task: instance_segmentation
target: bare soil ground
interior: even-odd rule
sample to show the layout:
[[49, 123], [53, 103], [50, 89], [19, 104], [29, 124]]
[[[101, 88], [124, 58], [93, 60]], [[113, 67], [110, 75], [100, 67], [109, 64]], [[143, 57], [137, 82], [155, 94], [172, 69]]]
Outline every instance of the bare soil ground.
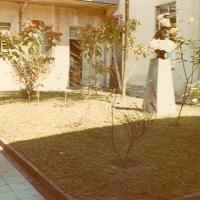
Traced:
[[[11, 100], [3, 98], [0, 105], [0, 135], [7, 139], [11, 144], [15, 148], [34, 164], [49, 178], [62, 189], [73, 197], [78, 200], [120, 200], [149, 199], [154, 200], [169, 199], [198, 191], [200, 187], [200, 172], [199, 168], [200, 160], [200, 129], [199, 125], [200, 119], [200, 111], [199, 107], [186, 106], [184, 110], [180, 128], [173, 127], [174, 118], [157, 119], [154, 124], [151, 131], [141, 140], [134, 145], [129, 158], [131, 167], [126, 169], [117, 164], [118, 158], [113, 149], [111, 138], [111, 97], [106, 93], [92, 97], [75, 94], [70, 94], [65, 106], [63, 98], [59, 95], [48, 98], [44, 98], [39, 104], [35, 102], [29, 104], [24, 101], [15, 99]], [[118, 147], [123, 154], [128, 145], [125, 127], [120, 123], [116, 123], [114, 129], [116, 134]], [[128, 97], [128, 104], [132, 105], [134, 103], [141, 107], [142, 100], [136, 98]]]

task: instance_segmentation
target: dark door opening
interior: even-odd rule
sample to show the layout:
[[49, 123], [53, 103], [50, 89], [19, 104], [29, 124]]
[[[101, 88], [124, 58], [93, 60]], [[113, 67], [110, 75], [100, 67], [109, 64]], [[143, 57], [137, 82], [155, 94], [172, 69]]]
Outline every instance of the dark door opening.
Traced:
[[[113, 47], [112, 56], [111, 75], [110, 73], [110, 88], [113, 89], [117, 89], [117, 90], [119, 89], [119, 85], [116, 71], [116, 64], [113, 56], [114, 56], [115, 53], [115, 57], [118, 67], [120, 79], [122, 79], [122, 46], [120, 45], [118, 46]], [[115, 19], [117, 23], [120, 23], [122, 19], [122, 17], [120, 14], [118, 17], [117, 15]], [[123, 44], [123, 37], [124, 36], [120, 35], [119, 42], [121, 44]]]
[[78, 41], [74, 39], [70, 39], [70, 72], [69, 85], [72, 86], [80, 86], [81, 82], [82, 74], [82, 64], [81, 51], [79, 47], [79, 43]]
[[[114, 59], [112, 56], [112, 64], [111, 68], [110, 81], [110, 88], [113, 89], [119, 89], [119, 85], [117, 76], [116, 72], [116, 68]], [[116, 58], [117, 64], [119, 69], [120, 77], [122, 77], [122, 57], [121, 52], [118, 51], [114, 54], [116, 54]]]

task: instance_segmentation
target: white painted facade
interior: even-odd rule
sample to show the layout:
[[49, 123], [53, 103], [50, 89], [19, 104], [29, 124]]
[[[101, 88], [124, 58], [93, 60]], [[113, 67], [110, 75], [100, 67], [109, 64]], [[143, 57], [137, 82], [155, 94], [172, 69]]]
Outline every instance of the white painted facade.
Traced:
[[[46, 4], [37, 4], [27, 3], [29, 4], [6, 1], [0, 1], [0, 22], [11, 23], [11, 31], [16, 33], [20, 31], [20, 22], [29, 21], [36, 19], [44, 21], [47, 26], [51, 26], [54, 31], [62, 33], [61, 39], [58, 45], [52, 49], [52, 55], [55, 59], [50, 72], [45, 78], [43, 82], [43, 86], [42, 90], [51, 91], [64, 91], [69, 84], [70, 47], [69, 46], [69, 34], [70, 27], [82, 27], [88, 24], [92, 24], [96, 26], [100, 25], [104, 20], [106, 15], [105, 8], [101, 7], [86, 7], [75, 5], [76, 6], [68, 5], [60, 5], [54, 4], [50, 5]], [[0, 78], [1, 82], [0, 87], [0, 91], [9, 91], [18, 90], [22, 88], [14, 75], [12, 68], [9, 63], [2, 60], [0, 60]]]
[[[4, 1], [0, 1], [0, 22], [11, 22], [11, 31], [16, 32], [20, 31], [20, 20], [23, 21], [35, 19], [43, 20], [48, 26], [52, 26], [55, 31], [63, 33], [59, 45], [53, 49], [53, 55], [55, 58], [55, 62], [50, 74], [44, 82], [44, 90], [64, 90], [69, 84], [69, 65], [70, 59], [69, 34], [70, 27], [80, 27], [89, 24], [97, 26], [103, 22], [107, 16], [112, 14], [117, 15], [123, 15], [124, 9], [124, 0], [120, 0], [117, 9], [115, 6], [107, 5], [97, 5], [93, 6], [93, 3], [88, 3], [89, 6], [79, 5], [78, 1], [71, 0], [67, 2], [76, 2], [76, 4], [67, 5], [53, 4], [37, 4], [29, 3], [25, 5], [22, 3], [17, 3], [11, 0]], [[138, 19], [141, 23], [137, 33], [139, 40], [147, 46], [154, 36], [156, 24], [156, 7], [165, 4], [175, 2], [172, 0], [130, 0], [130, 18]], [[183, 32], [188, 38], [190, 37], [199, 39], [200, 35], [197, 30], [193, 30], [195, 25], [183, 25], [182, 21], [183, 21], [191, 17], [195, 17], [195, 24], [199, 25], [200, 19], [200, 0], [176, 0], [177, 8], [177, 25], [182, 28]], [[129, 74], [131, 74], [128, 83], [129, 86], [135, 86], [144, 87], [146, 83], [147, 72], [148, 72], [150, 58], [142, 59], [136, 62], [131, 54], [129, 56]], [[1, 82], [0, 87], [0, 91], [21, 89], [20, 87], [13, 77], [12, 69], [9, 64], [2, 61], [0, 61], [0, 78]], [[180, 64], [175, 64], [175, 67], [173, 71], [173, 76], [176, 96], [180, 97], [184, 83], [183, 69]], [[200, 79], [199, 72], [195, 73], [195, 79]], [[20, 11], [21, 13], [21, 20], [20, 17]], [[45, 2], [50, 2], [46, 0]]]
[[[144, 45], [148, 46], [153, 37], [155, 33], [156, 23], [156, 8], [162, 5], [171, 3], [176, 2], [177, 10], [177, 26], [181, 28], [184, 37], [195, 39], [200, 39], [200, 34], [198, 30], [200, 23], [200, 0], [176, 0], [178, 1], [170, 0], [130, 0], [130, 18], [134, 18], [140, 21], [141, 25], [138, 29], [137, 35], [139, 39]], [[130, 53], [129, 58], [129, 71], [132, 75], [130, 77], [128, 82], [129, 88], [137, 86], [140, 88], [145, 87], [147, 75], [149, 67], [150, 60], [151, 58], [142, 59], [136, 62], [135, 62], [134, 58]], [[177, 63], [174, 63], [173, 68], [173, 78], [175, 90], [175, 94], [177, 101], [182, 94], [183, 87], [185, 82], [185, 79], [183, 69], [181, 65]], [[115, 15], [122, 15], [124, 12], [124, 0], [120, 0], [120, 3]], [[196, 18], [195, 19], [195, 23], [191, 25], [184, 23], [187, 19], [192, 17]], [[197, 71], [195, 74], [194, 80], [200, 79], [200, 72]], [[191, 67], [188, 66], [187, 69], [191, 71]]]

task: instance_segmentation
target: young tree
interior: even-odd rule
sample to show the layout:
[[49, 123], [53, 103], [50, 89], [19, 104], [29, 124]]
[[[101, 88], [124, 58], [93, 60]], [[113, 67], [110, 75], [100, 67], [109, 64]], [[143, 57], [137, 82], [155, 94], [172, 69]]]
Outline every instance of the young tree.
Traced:
[[[178, 57], [177, 59], [182, 65], [184, 73], [185, 79], [184, 91], [182, 97], [181, 107], [178, 114], [176, 122], [176, 126], [179, 126], [180, 118], [185, 104], [188, 102], [189, 98], [194, 99], [192, 98], [197, 98], [198, 101], [198, 92], [199, 88], [198, 83], [196, 84], [192, 82], [196, 81], [194, 79], [195, 72], [200, 69], [200, 42], [199, 40], [191, 39], [186, 38], [182, 36], [181, 31], [180, 29], [176, 28], [171, 28], [170, 32], [170, 36], [172, 40], [176, 43], [177, 47], [177, 53]], [[189, 25], [193, 24], [194, 19], [195, 18], [191, 18], [185, 21]]]
[[[126, 91], [126, 84], [129, 77], [127, 75], [127, 66], [125, 70], [123, 66], [120, 74], [120, 66], [118, 66], [116, 55], [116, 50], [121, 48], [121, 55], [130, 52], [137, 60], [141, 55], [145, 57], [147, 54], [147, 49], [143, 45], [138, 42], [136, 35], [136, 30], [139, 24], [140, 24], [137, 20], [133, 19], [129, 19], [127, 23], [123, 22], [119, 22], [114, 18], [112, 18], [103, 24], [102, 24], [100, 28], [96, 28], [90, 25], [80, 29], [78, 36], [78, 39], [80, 43], [80, 47], [89, 64], [90, 72], [92, 67], [92, 72], [95, 74], [96, 66], [100, 66], [108, 71], [110, 67], [105, 65], [106, 61], [102, 61], [104, 50], [112, 52], [112, 55], [116, 72], [120, 93], [123, 95], [123, 93], [126, 94], [125, 89]], [[127, 34], [127, 41], [125, 45], [122, 39], [126, 32]], [[123, 84], [124, 80], [126, 82]], [[126, 64], [127, 65], [127, 61]]]
[[39, 92], [38, 88], [41, 86], [41, 82], [45, 75], [49, 72], [51, 64], [54, 58], [48, 55], [44, 48], [44, 40], [46, 40], [48, 48], [47, 50], [51, 50], [52, 47], [55, 46], [57, 41], [58, 41], [61, 34], [52, 31], [46, 28], [44, 22], [37, 20], [32, 20], [34, 21], [24, 23], [22, 31], [20, 33], [16, 34], [6, 31], [2, 31], [0, 34], [0, 41], [4, 43], [5, 49], [0, 51], [0, 55], [4, 60], [8, 60], [11, 64], [15, 72], [15, 73], [19, 80], [24, 86], [26, 90], [29, 102], [30, 102], [34, 91], [38, 91], [38, 99], [39, 97]]
[[[194, 80], [194, 75], [196, 71], [200, 69], [200, 42], [196, 40], [189, 40], [183, 38], [183, 37], [180, 37], [176, 38], [178, 44], [178, 50], [180, 55], [179, 59], [182, 64], [182, 65], [184, 72], [185, 78], [185, 82], [184, 91], [182, 97], [181, 107], [178, 114], [176, 122], [176, 126], [179, 126], [180, 119], [184, 106], [190, 98], [195, 98], [197, 94], [195, 94], [198, 90], [198, 84], [193, 84]], [[189, 51], [190, 49], [191, 54], [189, 58], [185, 55], [184, 50], [186, 47]], [[187, 65], [191, 67], [190, 72], [186, 67]]]
[[79, 30], [78, 38], [79, 44], [79, 48], [81, 49], [82, 53], [86, 59], [87, 62], [89, 67], [89, 74], [88, 78], [89, 83], [89, 87], [93, 85], [96, 85], [96, 73], [98, 72], [97, 68], [101, 65], [102, 65], [102, 59], [103, 51], [102, 46], [100, 41], [101, 35], [101, 30], [90, 25], [87, 25]]

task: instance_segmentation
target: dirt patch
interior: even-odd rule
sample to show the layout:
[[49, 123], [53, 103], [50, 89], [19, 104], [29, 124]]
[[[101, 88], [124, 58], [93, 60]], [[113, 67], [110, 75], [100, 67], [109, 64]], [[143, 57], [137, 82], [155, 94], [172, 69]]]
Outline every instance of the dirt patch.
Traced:
[[120, 168], [125, 169], [130, 169], [138, 165], [139, 163], [139, 161], [133, 160], [128, 160], [130, 159], [125, 160], [121, 160], [117, 159], [117, 160], [112, 161], [113, 164]]
[[[123, 163], [119, 161], [117, 156], [113, 149], [111, 138], [111, 103], [106, 100], [109, 95], [98, 98], [79, 98], [75, 96], [68, 99], [67, 106], [64, 103], [64, 99], [59, 96], [56, 98], [47, 99], [38, 104], [34, 102], [30, 104], [23, 102], [16, 102], [0, 104], [0, 121], [1, 135], [7, 139], [15, 149], [16, 149], [35, 165], [51, 180], [57, 185], [77, 200], [93, 200], [104, 199], [129, 200], [136, 199], [165, 200], [180, 196], [197, 191], [200, 187], [200, 174], [199, 170], [200, 160], [199, 125], [200, 121], [199, 117], [184, 117], [181, 122], [182, 126], [178, 129], [169, 125], [174, 122], [174, 118], [162, 119], [157, 119], [152, 130], [144, 138], [133, 147], [127, 162]], [[122, 124], [116, 123], [114, 128], [117, 141], [118, 148], [122, 154], [128, 148], [127, 135]], [[198, 115], [199, 110], [186, 106], [185, 111], [187, 115]], [[129, 97], [128, 100], [130, 104], [137, 102], [140, 108], [143, 100]], [[124, 111], [126, 113], [135, 111], [129, 109]]]

